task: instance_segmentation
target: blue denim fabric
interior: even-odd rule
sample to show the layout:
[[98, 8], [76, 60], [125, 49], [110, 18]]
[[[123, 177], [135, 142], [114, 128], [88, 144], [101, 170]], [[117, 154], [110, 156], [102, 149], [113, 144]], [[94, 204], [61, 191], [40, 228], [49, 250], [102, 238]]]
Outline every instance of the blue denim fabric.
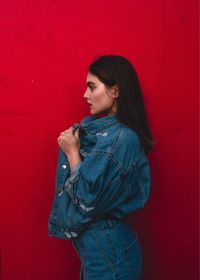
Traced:
[[142, 258], [140, 244], [136, 232], [131, 229], [125, 220], [111, 220], [100, 220], [91, 224], [78, 238], [73, 239], [73, 244], [81, 261], [81, 266], [80, 279], [89, 280], [139, 280], [141, 275], [142, 265]]
[[49, 235], [65, 239], [71, 239], [76, 238], [92, 224], [100, 216], [110, 215], [119, 220], [124, 218], [130, 213], [144, 206], [148, 199], [150, 187], [150, 172], [148, 160], [140, 144], [139, 137], [133, 130], [119, 122], [115, 116], [98, 117], [90, 116], [83, 119], [79, 124], [75, 124], [74, 128], [80, 127], [80, 138], [81, 144], [80, 153], [83, 160], [70, 175], [67, 157], [60, 149], [57, 168], [55, 194], [53, 204], [48, 223]]

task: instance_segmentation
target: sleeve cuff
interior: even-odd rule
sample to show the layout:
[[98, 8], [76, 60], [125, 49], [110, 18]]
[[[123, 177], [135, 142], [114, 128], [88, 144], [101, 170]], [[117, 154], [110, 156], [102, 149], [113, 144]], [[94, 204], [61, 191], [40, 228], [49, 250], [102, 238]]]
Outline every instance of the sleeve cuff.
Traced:
[[75, 183], [78, 178], [79, 174], [79, 169], [82, 163], [81, 161], [80, 163], [76, 165], [76, 166], [73, 170], [70, 176], [70, 177], [67, 178], [65, 184], [65, 189], [72, 199], [75, 204], [77, 204], [77, 199], [74, 194], [73, 188], [73, 184]]
[[73, 181], [73, 178], [76, 177], [77, 174], [82, 163], [81, 161], [80, 164], [79, 162], [71, 172], [70, 175], [71, 181]]

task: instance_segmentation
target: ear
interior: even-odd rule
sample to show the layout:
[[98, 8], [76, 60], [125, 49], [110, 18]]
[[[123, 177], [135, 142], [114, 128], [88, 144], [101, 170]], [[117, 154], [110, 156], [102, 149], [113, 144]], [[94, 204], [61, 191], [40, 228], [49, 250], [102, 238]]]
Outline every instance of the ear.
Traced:
[[115, 85], [110, 89], [111, 95], [113, 98], [114, 99], [118, 98], [119, 94], [119, 89], [117, 84]]

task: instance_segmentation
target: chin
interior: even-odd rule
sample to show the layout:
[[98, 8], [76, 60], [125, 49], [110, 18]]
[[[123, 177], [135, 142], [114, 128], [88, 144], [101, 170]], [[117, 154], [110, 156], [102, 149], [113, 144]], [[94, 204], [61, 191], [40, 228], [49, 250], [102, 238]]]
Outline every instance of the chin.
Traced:
[[107, 115], [103, 112], [91, 112], [91, 115], [96, 116]]
[[108, 113], [108, 111], [106, 110], [98, 110], [100, 111], [91, 109], [90, 111], [91, 115], [107, 115]]
[[96, 115], [101, 114], [99, 112], [92, 109], [90, 111], [91, 115]]

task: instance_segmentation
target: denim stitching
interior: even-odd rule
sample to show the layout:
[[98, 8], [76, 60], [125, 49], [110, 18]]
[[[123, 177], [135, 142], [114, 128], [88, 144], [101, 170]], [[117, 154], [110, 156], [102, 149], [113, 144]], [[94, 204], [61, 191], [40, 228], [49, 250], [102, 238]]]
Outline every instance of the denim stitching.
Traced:
[[136, 178], [138, 185], [139, 188], [142, 194], [143, 198], [143, 202], [145, 205], [146, 198], [143, 186], [142, 185], [141, 181], [139, 177], [139, 175], [137, 169], [137, 163], [136, 163], [132, 166], [134, 166], [134, 169], [136, 174]]
[[120, 127], [117, 131], [113, 141], [113, 143], [110, 149], [112, 154], [113, 154], [114, 151], [118, 140], [119, 140], [120, 135], [122, 131], [122, 127]]
[[116, 254], [114, 248], [112, 244], [111, 238], [110, 238], [109, 234], [105, 233], [105, 235], [108, 241], [108, 245], [109, 243], [112, 251], [113, 257], [113, 265], [117, 264], [116, 263]]
[[87, 128], [87, 126], [85, 126], [81, 121], [80, 125], [82, 128], [86, 133], [86, 134], [91, 135], [95, 135], [96, 133], [101, 131], [113, 125], [118, 125], [116, 124], [120, 125], [119, 124], [117, 120], [113, 120], [115, 121], [112, 121], [109, 123], [101, 126], [100, 128], [94, 129]]
[[94, 155], [100, 156], [104, 156], [108, 158], [108, 159], [113, 161], [116, 165], [116, 166], [121, 173], [125, 175], [125, 170], [122, 164], [115, 158], [111, 152], [107, 152], [103, 151], [94, 150], [89, 154], [92, 156], [96, 156]]
[[130, 267], [131, 266], [129, 261], [127, 253], [130, 247], [131, 248], [133, 246], [135, 246], [137, 239], [138, 241], [138, 237], [137, 234], [134, 240], [134, 241], [124, 248], [124, 252], [126, 257], [126, 260], [130, 275], [131, 275], [132, 280], [135, 280], [135, 278], [132, 271]]
[[92, 231], [92, 234], [97, 245], [99, 249], [107, 260], [109, 264], [110, 265], [113, 272], [115, 272], [114, 266], [112, 262], [106, 254], [104, 249], [102, 247], [97, 238], [96, 233], [94, 228]]

